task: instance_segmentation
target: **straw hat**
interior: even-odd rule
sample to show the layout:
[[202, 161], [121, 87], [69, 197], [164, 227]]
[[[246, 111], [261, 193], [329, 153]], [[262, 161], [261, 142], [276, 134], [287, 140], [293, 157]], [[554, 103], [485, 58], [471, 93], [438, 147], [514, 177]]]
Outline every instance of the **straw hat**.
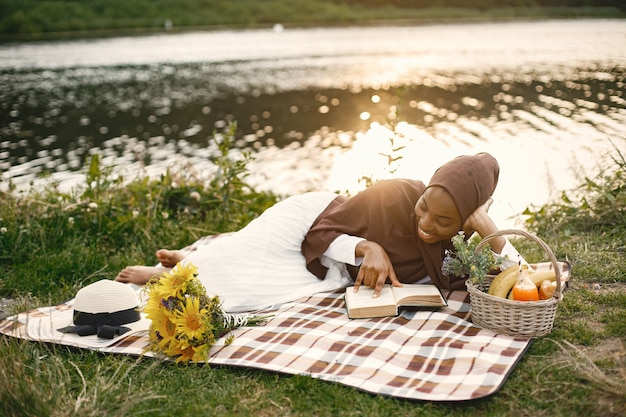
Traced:
[[149, 327], [149, 322], [139, 311], [140, 300], [135, 290], [136, 286], [110, 280], [101, 280], [80, 289], [73, 300], [65, 304], [72, 305], [72, 309], [61, 310], [52, 308], [50, 315], [31, 318], [27, 324], [27, 332], [29, 337], [38, 340], [49, 342], [75, 345], [81, 347], [104, 347], [119, 341], [121, 338], [140, 331], [147, 331]]

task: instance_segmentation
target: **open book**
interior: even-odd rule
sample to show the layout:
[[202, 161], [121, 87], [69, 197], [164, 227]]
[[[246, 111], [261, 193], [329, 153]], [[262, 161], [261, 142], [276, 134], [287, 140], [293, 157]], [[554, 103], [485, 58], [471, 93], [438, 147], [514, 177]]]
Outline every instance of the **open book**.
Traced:
[[403, 306], [420, 307], [439, 307], [448, 305], [437, 286], [430, 284], [404, 284], [403, 287], [395, 287], [388, 284], [382, 288], [379, 297], [375, 298], [372, 297], [374, 290], [366, 286], [361, 286], [358, 292], [354, 292], [354, 286], [346, 288], [345, 297], [346, 306], [349, 318], [364, 318], [394, 316], [398, 314], [399, 308]]

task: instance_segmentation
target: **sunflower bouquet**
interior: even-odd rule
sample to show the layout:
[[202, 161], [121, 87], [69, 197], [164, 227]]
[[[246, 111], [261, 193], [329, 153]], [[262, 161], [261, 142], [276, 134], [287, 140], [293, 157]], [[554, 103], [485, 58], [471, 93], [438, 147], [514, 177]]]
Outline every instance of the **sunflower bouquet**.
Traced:
[[[185, 264], [179, 263], [169, 272], [165, 272], [159, 277], [150, 281], [145, 287], [149, 298], [143, 310], [151, 321], [149, 332], [149, 345], [147, 350], [173, 358], [178, 362], [202, 362], [208, 359], [209, 351], [216, 341], [237, 327], [260, 324], [266, 321], [270, 316], [256, 316], [248, 314], [230, 314], [223, 311], [220, 300], [218, 296], [209, 297], [204, 287], [197, 277], [197, 267], [191, 263]], [[227, 344], [231, 343], [234, 337], [232, 334], [226, 341]]]

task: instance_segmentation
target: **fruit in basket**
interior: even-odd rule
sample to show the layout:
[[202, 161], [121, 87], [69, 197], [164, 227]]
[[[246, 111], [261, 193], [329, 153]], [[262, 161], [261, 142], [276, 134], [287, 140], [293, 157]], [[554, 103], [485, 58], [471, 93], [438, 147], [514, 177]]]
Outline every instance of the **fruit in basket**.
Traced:
[[515, 265], [508, 268], [501, 272], [495, 277], [490, 286], [488, 290], [488, 294], [497, 296], [503, 298], [505, 298], [515, 283], [517, 279], [517, 271], [518, 267]]
[[539, 291], [539, 298], [542, 300], [547, 300], [553, 297], [557, 285], [556, 280], [552, 281], [552, 280], [547, 279], [540, 283], [538, 293]]
[[542, 271], [538, 271], [532, 272], [530, 274], [530, 278], [536, 286], [540, 286], [543, 281], [547, 280], [552, 281], [556, 283], [556, 274], [554, 270], [540, 270]]
[[[514, 265], [499, 273], [494, 279], [489, 287], [488, 294], [502, 298], [506, 298], [510, 295], [509, 299], [513, 299], [511, 293], [513, 286], [517, 283], [519, 266]], [[554, 270], [541, 270], [539, 271], [529, 272], [529, 279], [538, 287], [544, 280], [554, 281], [557, 279]]]
[[528, 268], [525, 264], [524, 266], [520, 266], [520, 269], [517, 275], [517, 281], [514, 285], [512, 289], [513, 299], [517, 301], [535, 301], [539, 300], [539, 295], [537, 286], [530, 278]]

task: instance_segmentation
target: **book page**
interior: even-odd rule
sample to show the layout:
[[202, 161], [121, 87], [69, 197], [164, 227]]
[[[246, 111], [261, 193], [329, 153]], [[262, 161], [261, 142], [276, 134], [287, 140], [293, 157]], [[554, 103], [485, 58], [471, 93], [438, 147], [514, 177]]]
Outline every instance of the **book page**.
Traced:
[[390, 286], [385, 285], [381, 291], [379, 297], [373, 298], [374, 289], [362, 285], [357, 293], [353, 292], [353, 287], [348, 287], [346, 290], [346, 300], [348, 303], [350, 309], [357, 309], [365, 307], [396, 305], [395, 298]]
[[417, 284], [411, 285], [405, 283], [403, 287], [392, 287], [392, 290], [399, 305], [413, 305], [417, 306], [422, 305], [446, 305], [446, 303], [442, 296], [440, 291], [436, 286], [428, 284]]

